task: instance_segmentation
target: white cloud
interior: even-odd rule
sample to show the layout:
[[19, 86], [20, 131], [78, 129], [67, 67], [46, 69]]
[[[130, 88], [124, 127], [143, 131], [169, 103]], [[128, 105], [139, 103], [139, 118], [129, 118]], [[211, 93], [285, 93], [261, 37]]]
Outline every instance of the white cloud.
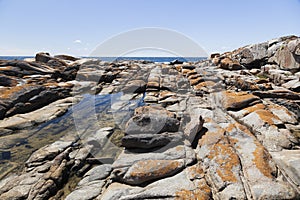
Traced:
[[73, 43], [81, 44], [82, 42], [83, 41], [76, 39], [78, 40], [73, 41]]

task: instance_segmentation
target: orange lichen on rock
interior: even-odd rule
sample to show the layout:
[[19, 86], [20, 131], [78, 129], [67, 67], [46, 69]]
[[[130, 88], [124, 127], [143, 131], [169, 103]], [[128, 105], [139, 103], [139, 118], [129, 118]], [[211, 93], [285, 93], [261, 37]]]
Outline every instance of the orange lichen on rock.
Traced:
[[178, 72], [181, 72], [182, 68], [182, 65], [176, 65], [175, 67]]
[[232, 123], [228, 125], [225, 129], [227, 132], [230, 132], [236, 129], [236, 127], [237, 123]]
[[272, 171], [272, 169], [269, 163], [270, 159], [271, 161], [271, 157], [270, 155], [264, 147], [257, 141], [255, 141], [256, 146], [257, 146], [254, 152], [253, 151], [254, 159], [252, 160], [261, 173], [265, 176], [271, 178], [273, 178]]
[[235, 127], [241, 131], [242, 132], [249, 136], [254, 138], [255, 137], [249, 129], [245, 126], [241, 124], [237, 123], [235, 123]]
[[148, 82], [147, 84], [147, 88], [159, 88], [160, 86], [161, 85], [157, 82]]
[[192, 74], [190, 73], [194, 74], [197, 72], [194, 70], [186, 69], [182, 69], [182, 73], [183, 75]]
[[225, 130], [219, 127], [212, 127], [213, 131], [208, 131], [199, 141], [198, 145], [201, 147], [206, 145], [208, 147], [209, 151], [209, 153], [205, 156], [212, 162], [217, 164], [218, 168], [216, 172], [221, 179], [225, 182], [229, 182], [233, 183], [238, 181], [237, 178], [238, 174], [237, 176], [233, 171], [234, 167], [238, 167], [240, 164], [239, 158], [230, 144], [228, 138], [223, 134], [225, 134]]
[[215, 129], [207, 132], [206, 133], [199, 141], [198, 145], [200, 146], [207, 145], [211, 145], [216, 143], [224, 136], [225, 130], [221, 128], [217, 127]]
[[203, 78], [199, 77], [198, 78], [192, 79], [190, 81], [190, 85], [193, 86], [198, 84], [203, 81]]
[[223, 99], [222, 103], [224, 108], [228, 110], [229, 109], [240, 109], [250, 106], [248, 105], [254, 102], [260, 100], [260, 98], [254, 95], [246, 93], [247, 92], [231, 92], [227, 91], [222, 93]]
[[192, 79], [196, 79], [202, 77], [200, 74], [194, 74], [192, 75], [191, 75], [187, 78], [191, 81]]
[[186, 169], [187, 171], [187, 176], [188, 176], [190, 180], [199, 179], [204, 177], [204, 173], [203, 169], [198, 162], [197, 164], [190, 167]]
[[292, 114], [286, 107], [278, 105], [279, 104], [271, 104], [273, 105], [268, 105], [268, 107], [272, 112], [273, 108], [275, 110], [281, 110], [285, 112], [288, 116], [292, 116]]
[[233, 70], [240, 69], [241, 67], [240, 63], [236, 60], [234, 60], [230, 58], [226, 57], [227, 58], [222, 59], [220, 63], [220, 68], [225, 69]]
[[189, 190], [183, 189], [177, 192], [176, 191], [175, 198], [177, 200], [207, 200], [212, 199], [212, 193], [210, 188], [207, 184], [205, 180], [206, 179], [202, 179], [197, 182], [197, 189], [193, 190]]
[[21, 85], [23, 86], [18, 86], [7, 88], [1, 91], [0, 96], [0, 98], [4, 99], [8, 99], [10, 98], [16, 93], [24, 89], [24, 90], [28, 87], [30, 87], [30, 85]]
[[12, 70], [12, 66], [2, 66], [4, 67], [0, 67], [0, 71], [7, 71]]
[[223, 140], [216, 144], [212, 147], [209, 155], [208, 158], [215, 161], [218, 165], [219, 167], [217, 171], [218, 176], [225, 182], [229, 182], [233, 183], [238, 181], [237, 180], [236, 176], [233, 171], [233, 168], [238, 166], [240, 165], [239, 158], [230, 145], [226, 141], [224, 137], [224, 140]]
[[139, 161], [134, 164], [130, 169], [130, 172], [126, 177], [136, 182], [137, 184], [141, 179], [143, 183], [144, 182], [154, 179], [168, 176], [174, 174], [184, 166], [184, 164], [182, 161], [170, 160], [145, 160], [143, 161]]
[[[207, 192], [201, 189], [197, 189], [192, 191], [184, 189], [175, 194], [176, 197], [174, 198], [177, 200], [207, 200], [211, 199], [211, 192], [207, 193]], [[208, 185], [206, 190], [210, 190], [210, 189]]]
[[280, 119], [269, 111], [265, 110], [259, 110], [255, 111], [256, 115], [257, 113], [261, 119], [262, 120], [266, 123], [270, 125], [274, 125], [275, 123], [275, 121], [280, 121]]
[[266, 106], [264, 104], [260, 103], [255, 105], [242, 109], [247, 112], [244, 114], [246, 115], [250, 113], [255, 112], [257, 110], [261, 110], [265, 109]]
[[188, 76], [188, 77], [192, 75], [196, 75], [198, 73], [194, 70], [189, 71], [186, 75]]
[[212, 87], [216, 85], [216, 83], [212, 81], [204, 81], [206, 82], [202, 82], [194, 86], [195, 91], [196, 90], [200, 90], [204, 87]]

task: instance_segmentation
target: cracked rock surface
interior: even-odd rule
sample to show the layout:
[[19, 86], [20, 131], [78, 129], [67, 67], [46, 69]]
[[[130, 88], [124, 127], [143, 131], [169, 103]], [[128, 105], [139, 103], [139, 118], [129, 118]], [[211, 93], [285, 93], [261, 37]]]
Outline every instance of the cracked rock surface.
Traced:
[[[34, 61], [0, 61], [0, 168], [0, 199], [84, 199], [88, 200], [171, 199], [300, 199], [300, 193], [300, 98], [299, 89], [300, 65], [299, 61], [300, 39], [294, 35], [275, 39], [263, 43], [246, 46], [225, 54], [213, 54], [209, 59], [197, 62], [171, 63], [155, 63], [143, 61], [123, 61], [107, 62], [91, 59], [78, 59], [66, 56], [53, 57], [47, 54], [38, 54]], [[67, 119], [73, 119], [70, 113], [70, 107], [75, 105], [82, 115], [75, 117], [76, 126], [71, 126]], [[46, 141], [42, 139], [41, 129], [58, 136]], [[91, 111], [89, 98], [93, 99], [97, 118], [88, 118]], [[58, 128], [52, 129], [59, 118], [63, 122]], [[39, 139], [33, 140], [34, 135], [39, 135]], [[19, 156], [18, 152], [23, 149], [24, 153]], [[90, 93], [93, 98], [85, 94]], [[40, 145], [33, 145], [39, 141]]]

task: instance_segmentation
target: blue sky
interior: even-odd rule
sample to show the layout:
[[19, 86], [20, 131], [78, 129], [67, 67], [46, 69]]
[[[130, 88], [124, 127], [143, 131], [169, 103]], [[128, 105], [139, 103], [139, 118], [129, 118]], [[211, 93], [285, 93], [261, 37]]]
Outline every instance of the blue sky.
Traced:
[[165, 28], [177, 31], [191, 38], [208, 52], [222, 52], [253, 43], [262, 42], [280, 36], [294, 34], [300, 36], [300, 0], [251, 0], [246, 1], [238, 0], [180, 0], [92, 0], [0, 0], [0, 22], [1, 26], [0, 49], [0, 55], [32, 55], [40, 51], [46, 51], [55, 54], [88, 55], [95, 47], [109, 38], [120, 33], [134, 29], [146, 27], [156, 27]]

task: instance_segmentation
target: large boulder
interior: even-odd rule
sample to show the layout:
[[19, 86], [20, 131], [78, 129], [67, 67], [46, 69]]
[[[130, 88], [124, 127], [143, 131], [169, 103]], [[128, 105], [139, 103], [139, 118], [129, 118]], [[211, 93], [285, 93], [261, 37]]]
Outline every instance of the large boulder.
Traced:
[[49, 53], [40, 52], [42, 53], [37, 53], [35, 57], [35, 60], [38, 62], [46, 63], [50, 60], [52, 59], [52, 58]]
[[37, 53], [35, 57], [35, 61], [37, 62], [44, 63], [48, 64], [48, 65], [56, 67], [67, 66], [67, 63], [64, 61], [58, 58], [53, 57], [48, 53], [40, 52], [42, 53]]
[[242, 65], [241, 67], [240, 63], [236, 60], [231, 59], [227, 57], [225, 58], [220, 61], [220, 68], [230, 70], [237, 70], [242, 69]]
[[134, 116], [128, 121], [127, 126], [125, 131], [127, 135], [136, 134], [141, 134], [139, 133], [148, 134], [159, 134], [165, 132], [177, 132], [179, 128], [179, 123], [178, 119], [174, 118], [171, 117], [166, 114], [168, 112], [161, 112], [160, 111], [155, 114], [150, 112], [154, 112], [152, 110], [148, 113], [139, 114]]
[[286, 44], [281, 46], [276, 52], [274, 56], [274, 61], [279, 65], [281, 69], [294, 71], [298, 71], [300, 66], [300, 39], [298, 38], [299, 39], [292, 40], [287, 43]]
[[136, 109], [135, 114], [128, 122], [126, 126], [125, 135], [122, 139], [122, 145], [127, 148], [134, 148], [149, 149], [157, 147], [165, 146], [172, 141], [178, 141], [182, 138], [182, 134], [178, 133], [180, 123], [178, 119], [174, 115], [174, 114], [168, 111], [163, 108], [157, 107], [144, 106]]
[[264, 43], [256, 44], [247, 46], [239, 49], [235, 55], [232, 57], [235, 57], [240, 63], [241, 64], [248, 68], [259, 68], [261, 65], [261, 63], [264, 63], [267, 56], [268, 43], [266, 42]]

